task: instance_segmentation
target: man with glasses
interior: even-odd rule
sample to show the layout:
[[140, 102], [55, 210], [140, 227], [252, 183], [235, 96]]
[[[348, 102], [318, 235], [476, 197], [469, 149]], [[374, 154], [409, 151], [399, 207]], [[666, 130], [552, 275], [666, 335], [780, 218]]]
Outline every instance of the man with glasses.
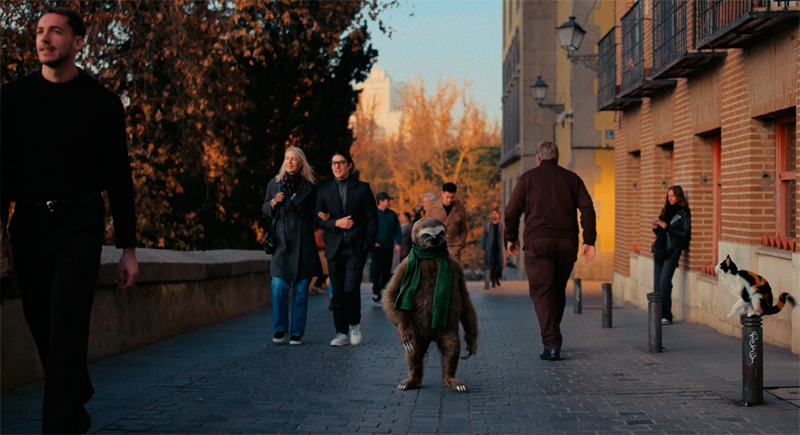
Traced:
[[[332, 288], [332, 305], [336, 335], [330, 345], [340, 347], [350, 344], [357, 345], [363, 341], [360, 326], [361, 307], [360, 288], [367, 255], [375, 247], [378, 230], [378, 217], [375, 199], [368, 183], [359, 181], [357, 177], [351, 174], [353, 167], [353, 161], [349, 152], [335, 152], [331, 160], [331, 167], [335, 180], [321, 187], [317, 199], [317, 210], [316, 225], [325, 232], [326, 257], [328, 261], [329, 275]], [[320, 214], [328, 218], [323, 219]]]

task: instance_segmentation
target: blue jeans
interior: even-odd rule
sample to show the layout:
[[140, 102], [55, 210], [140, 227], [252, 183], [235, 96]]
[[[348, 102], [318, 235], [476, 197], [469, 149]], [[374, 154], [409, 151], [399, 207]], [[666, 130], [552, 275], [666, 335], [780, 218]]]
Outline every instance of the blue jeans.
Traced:
[[672, 253], [665, 255], [666, 259], [656, 259], [654, 262], [654, 292], [662, 294], [662, 318], [673, 321], [672, 304], [672, 282], [673, 276], [679, 264], [680, 251], [676, 254]]
[[[288, 298], [290, 283], [280, 278], [273, 277], [271, 282], [274, 331], [289, 331]], [[302, 337], [305, 330], [307, 316], [308, 298], [308, 291], [311, 279], [304, 279], [294, 283], [294, 289], [292, 297], [292, 328], [290, 332], [290, 336], [295, 336]]]

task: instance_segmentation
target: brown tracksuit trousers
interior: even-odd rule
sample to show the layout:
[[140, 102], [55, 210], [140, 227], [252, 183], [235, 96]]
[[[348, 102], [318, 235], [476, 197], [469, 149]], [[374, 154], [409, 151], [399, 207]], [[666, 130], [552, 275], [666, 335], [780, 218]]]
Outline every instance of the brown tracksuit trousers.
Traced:
[[566, 303], [565, 289], [571, 274], [578, 252], [578, 241], [570, 239], [559, 239], [547, 238], [533, 240], [527, 244], [524, 252], [526, 272], [528, 276], [530, 297], [533, 302], [540, 327], [543, 346], [545, 350], [561, 349], [562, 343], [562, 337], [560, 326]]

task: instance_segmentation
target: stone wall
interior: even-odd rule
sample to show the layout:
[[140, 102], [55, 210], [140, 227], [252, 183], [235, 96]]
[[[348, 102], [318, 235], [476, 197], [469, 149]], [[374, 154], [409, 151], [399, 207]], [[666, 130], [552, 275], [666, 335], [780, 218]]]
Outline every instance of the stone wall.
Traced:
[[[136, 249], [141, 274], [135, 288], [117, 290], [117, 271], [121, 250], [106, 246], [103, 250], [98, 285], [92, 312], [88, 358], [91, 362], [122, 353], [206, 326], [218, 323], [271, 305], [269, 268], [270, 258], [261, 251], [245, 251], [231, 250], [196, 252], [184, 252], [149, 249]], [[0, 308], [1, 334], [0, 376], [2, 391], [40, 379], [43, 375], [34, 344], [23, 315], [21, 300], [8, 281], [3, 280], [3, 299]]]

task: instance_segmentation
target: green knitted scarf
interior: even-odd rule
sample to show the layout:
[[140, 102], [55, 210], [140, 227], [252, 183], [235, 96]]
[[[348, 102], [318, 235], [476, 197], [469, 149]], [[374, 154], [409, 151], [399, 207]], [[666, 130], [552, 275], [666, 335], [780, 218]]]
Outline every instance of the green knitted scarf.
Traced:
[[395, 309], [411, 310], [413, 305], [413, 299], [419, 286], [420, 278], [420, 270], [419, 259], [439, 259], [438, 270], [432, 310], [432, 329], [446, 328], [447, 324], [451, 284], [451, 270], [448, 258], [449, 254], [445, 243], [438, 247], [425, 249], [414, 244], [408, 257], [407, 267], [402, 279], [399, 292], [395, 304]]

